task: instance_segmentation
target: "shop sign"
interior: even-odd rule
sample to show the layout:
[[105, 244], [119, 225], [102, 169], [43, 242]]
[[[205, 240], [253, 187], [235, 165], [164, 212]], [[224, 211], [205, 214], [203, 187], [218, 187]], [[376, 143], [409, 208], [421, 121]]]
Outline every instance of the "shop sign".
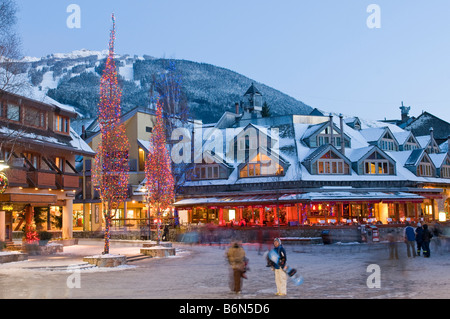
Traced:
[[9, 205], [11, 204], [7, 205], [2, 205], [2, 210], [5, 211], [12, 211], [13, 209], [13, 205]]

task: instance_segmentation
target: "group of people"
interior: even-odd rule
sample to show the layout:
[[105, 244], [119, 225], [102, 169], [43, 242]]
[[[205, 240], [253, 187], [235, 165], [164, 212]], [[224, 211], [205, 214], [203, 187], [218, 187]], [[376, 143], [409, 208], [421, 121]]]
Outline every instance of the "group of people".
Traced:
[[[431, 239], [434, 235], [430, 230], [427, 224], [422, 225], [419, 222], [415, 230], [408, 222], [405, 229], [405, 241], [407, 244], [407, 253], [408, 257], [411, 257], [411, 249], [413, 257], [420, 256], [421, 251], [423, 251], [423, 256], [429, 258], [430, 256], [430, 245]], [[417, 250], [414, 250], [414, 243], [416, 243]], [[434, 230], [437, 231], [437, 229]]]
[[[226, 256], [232, 270], [232, 274], [231, 287], [233, 292], [237, 294], [241, 293], [242, 279], [247, 279], [246, 273], [248, 270], [248, 259], [242, 246], [239, 242], [234, 242], [228, 250]], [[279, 238], [275, 238], [273, 244], [275, 251], [279, 257], [278, 262], [274, 262], [268, 258], [267, 261], [267, 267], [271, 267], [275, 274], [275, 281], [277, 289], [276, 295], [283, 296], [287, 295], [287, 275], [283, 269], [286, 267], [287, 256], [284, 247], [283, 247]]]
[[[430, 243], [434, 235], [439, 236], [439, 230], [435, 227], [433, 231], [431, 231], [427, 224], [421, 225], [421, 223], [418, 223], [416, 228], [412, 227], [408, 221], [404, 230], [403, 238], [406, 244], [408, 257], [413, 257], [420, 256], [422, 252], [424, 257], [429, 258], [431, 253], [430, 248]], [[392, 232], [388, 234], [389, 247], [390, 255], [390, 259], [398, 259], [397, 241], [395, 237]]]

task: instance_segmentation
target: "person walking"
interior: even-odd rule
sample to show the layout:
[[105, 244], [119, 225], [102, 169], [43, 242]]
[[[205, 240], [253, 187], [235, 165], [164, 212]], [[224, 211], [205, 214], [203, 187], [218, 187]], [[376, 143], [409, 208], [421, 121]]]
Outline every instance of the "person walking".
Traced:
[[277, 289], [276, 295], [284, 296], [287, 295], [287, 276], [283, 269], [284, 269], [286, 265], [287, 257], [286, 252], [279, 238], [275, 238], [273, 243], [274, 249], [278, 256], [278, 262], [275, 262], [268, 258], [268, 266], [272, 267], [272, 269], [275, 273], [275, 281]]
[[232, 272], [231, 281], [231, 288], [234, 293], [238, 294], [241, 292], [242, 284], [242, 279], [245, 272], [246, 264], [246, 256], [245, 251], [239, 242], [235, 241], [231, 246], [227, 252], [226, 256], [229, 264], [231, 267]]
[[389, 244], [389, 259], [399, 259], [398, 256], [397, 237], [395, 231], [390, 231], [387, 236], [387, 237]]
[[424, 257], [429, 258], [430, 256], [430, 243], [431, 239], [433, 236], [432, 232], [428, 229], [428, 225], [424, 223], [423, 228], [423, 251]]
[[418, 222], [417, 227], [415, 230], [416, 238], [417, 250], [417, 254], [419, 257], [422, 249], [423, 241], [423, 229], [421, 223], [419, 223]]
[[406, 222], [406, 226], [404, 232], [404, 240], [406, 244], [407, 248], [407, 256], [411, 258], [411, 254], [414, 258], [416, 257], [415, 242], [415, 233], [414, 229], [410, 224], [409, 222]]

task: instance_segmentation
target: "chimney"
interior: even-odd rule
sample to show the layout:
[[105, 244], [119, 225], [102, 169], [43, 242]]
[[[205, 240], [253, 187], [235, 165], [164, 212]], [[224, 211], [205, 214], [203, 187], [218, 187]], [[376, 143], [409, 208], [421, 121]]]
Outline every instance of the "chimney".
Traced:
[[433, 152], [433, 148], [434, 142], [433, 144], [434, 136], [434, 130], [431, 126], [429, 130], [430, 132], [430, 138], [431, 148], [432, 146], [431, 151], [431, 153], [435, 153]]
[[240, 110], [240, 105], [237, 101], [235, 104], [235, 110], [236, 114], [240, 114], [239, 108]]
[[329, 116], [330, 132], [330, 144], [333, 145], [334, 145], [333, 136], [333, 116], [330, 112]]
[[82, 139], [86, 139], [86, 132], [85, 125], [82, 125], [82, 132], [81, 137]]
[[408, 121], [409, 119], [409, 112], [411, 108], [412, 107], [408, 107], [404, 106], [403, 102], [402, 100], [402, 104], [400, 108], [401, 112], [401, 122], [404, 123]]
[[345, 147], [344, 130], [344, 123], [343, 116], [341, 113], [339, 116], [340, 120], [340, 124], [341, 146], [341, 154], [345, 155]]

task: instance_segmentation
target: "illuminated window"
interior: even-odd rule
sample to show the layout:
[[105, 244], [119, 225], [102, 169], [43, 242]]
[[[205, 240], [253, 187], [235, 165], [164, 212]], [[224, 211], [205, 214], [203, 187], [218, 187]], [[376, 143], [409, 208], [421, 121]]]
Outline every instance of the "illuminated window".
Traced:
[[38, 169], [40, 169], [39, 165], [40, 161], [40, 156], [32, 153], [23, 153], [23, 155], [33, 167], [33, 168]]
[[55, 160], [55, 161], [56, 168], [57, 166], [60, 171], [64, 171], [64, 159], [60, 157], [56, 157]]
[[56, 131], [61, 132], [68, 133], [70, 128], [70, 121], [68, 118], [58, 115], [56, 116], [56, 120], [55, 127]]
[[277, 163], [267, 156], [262, 154], [259, 154], [254, 158], [246, 165], [240, 170], [240, 178], [251, 177], [266, 176], [270, 176], [277, 175], [275, 176], [284, 175], [284, 169], [281, 165]]

